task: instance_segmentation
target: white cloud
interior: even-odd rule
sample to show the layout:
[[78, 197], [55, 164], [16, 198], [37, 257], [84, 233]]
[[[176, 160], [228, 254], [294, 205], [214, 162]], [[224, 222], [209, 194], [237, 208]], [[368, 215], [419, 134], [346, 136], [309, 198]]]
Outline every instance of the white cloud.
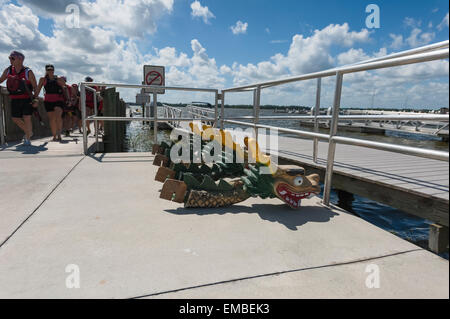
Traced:
[[202, 18], [204, 22], [204, 23], [208, 24], [210, 19], [215, 18], [215, 15], [211, 12], [207, 6], [202, 6], [200, 2], [197, 0], [191, 4], [191, 8], [192, 10], [191, 14], [193, 17]]
[[270, 43], [273, 44], [279, 44], [286, 43], [289, 41], [287, 40], [271, 40]]
[[267, 29], [266, 27], [265, 32], [270, 35], [271, 33], [271, 31], [268, 27]]
[[421, 26], [422, 22], [421, 20], [417, 20], [413, 18], [409, 17], [406, 17], [403, 22], [405, 26], [413, 28], [417, 28]]
[[226, 74], [230, 74], [232, 73], [232, 69], [229, 66], [223, 65], [220, 68], [220, 73], [225, 75]]
[[403, 42], [403, 36], [401, 35], [391, 34], [389, 35], [392, 40], [392, 42], [390, 46], [392, 49], [397, 50], [403, 47], [404, 43]]
[[349, 47], [356, 43], [368, 42], [369, 38], [369, 34], [368, 30], [364, 29], [359, 32], [350, 31], [348, 24], [336, 25], [332, 24], [321, 30], [315, 30], [313, 35], [306, 37], [302, 35], [295, 35], [292, 39], [290, 47], [286, 55], [280, 53], [275, 55], [268, 61], [261, 62], [256, 65], [252, 64], [242, 65], [236, 63], [233, 67], [234, 83], [236, 85], [248, 84], [253, 82], [272, 79], [283, 76], [303, 74], [330, 68], [335, 65], [335, 59], [330, 53], [331, 47]]
[[232, 31], [232, 33], [236, 35], [240, 34], [244, 34], [247, 32], [248, 24], [249, 23], [243, 23], [244, 22], [240, 21], [241, 20], [237, 21], [235, 25], [230, 27]]
[[435, 37], [435, 33], [433, 32], [422, 32], [422, 30], [418, 28], [413, 28], [410, 35], [406, 40], [410, 47], [417, 47], [425, 45], [431, 42]]
[[437, 26], [438, 30], [443, 30], [446, 26], [448, 29], [449, 25], [449, 13], [447, 12], [446, 16], [444, 18], [441, 23]]
[[157, 29], [157, 22], [163, 15], [172, 13], [174, 0], [97, 0], [93, 1], [83, 0], [56, 0], [44, 1], [20, 0], [20, 3], [25, 5], [33, 9], [35, 13], [53, 19], [60, 28], [64, 27], [67, 18], [66, 7], [70, 4], [74, 4], [78, 6], [80, 10], [80, 27], [85, 28], [97, 26], [107, 30], [113, 31], [116, 35], [121, 36], [135, 38], [141, 38], [149, 34], [154, 34]]
[[[408, 45], [413, 48], [421, 46], [428, 44], [434, 40], [435, 36], [435, 32], [425, 32], [421, 29], [422, 21], [413, 18], [407, 17], [404, 20], [404, 25], [412, 30], [408, 38], [404, 38], [404, 43]], [[392, 48], [396, 49], [400, 48], [403, 43], [403, 38], [401, 43], [399, 36], [390, 35], [393, 40], [393, 42], [391, 45]], [[429, 29], [431, 24], [428, 24]]]
[[337, 57], [337, 61], [339, 65], [347, 65], [352, 64], [369, 59], [370, 58], [366, 54], [361, 48], [357, 49], [351, 48], [351, 49], [338, 55]]
[[[38, 76], [43, 76], [45, 63], [54, 63], [58, 74], [68, 76], [69, 82], [79, 82], [88, 74], [98, 81], [125, 83], [140, 83], [142, 79], [142, 64], [166, 65], [166, 84], [175, 86], [210, 87], [221, 89], [230, 85], [227, 80], [236, 85], [251, 83], [317, 71], [340, 65], [353, 63], [388, 53], [385, 47], [377, 52], [367, 52], [359, 46], [371, 40], [369, 30], [351, 31], [347, 24], [330, 25], [307, 36], [300, 34], [293, 36], [288, 50], [273, 55], [270, 59], [248, 64], [218, 65], [214, 57], [209, 56], [205, 47], [196, 39], [191, 40], [191, 49], [183, 53], [174, 47], [153, 48], [144, 53], [139, 50], [141, 33], [136, 28], [137, 22], [117, 21], [117, 26], [113, 25], [114, 12], [108, 17], [97, 16], [97, 23], [91, 23], [92, 16], [83, 22], [80, 30], [63, 28], [64, 15], [50, 14], [56, 21], [52, 36], [46, 36], [39, 31], [39, 18], [35, 12], [49, 12], [52, 3], [54, 12], [68, 2], [55, 0], [47, 2], [43, 1], [21, 7], [8, 3], [0, 7], [0, 56], [6, 56], [13, 49], [21, 49], [26, 55], [26, 64], [32, 68]], [[403, 103], [405, 94], [410, 94], [410, 105], [448, 106], [448, 60], [442, 60], [429, 63], [348, 75], [344, 79], [343, 106], [366, 106], [375, 87], [379, 92], [376, 97], [376, 105], [395, 106]], [[262, 98], [262, 103], [314, 105], [315, 81], [308, 81], [264, 90]], [[429, 41], [422, 31], [417, 32], [413, 26], [411, 34], [406, 36], [396, 35], [391, 36], [393, 42], [397, 39], [397, 45], [425, 42]], [[323, 107], [332, 103], [334, 89], [334, 78], [323, 80]], [[151, 0], [130, 0], [139, 5], [145, 3], [159, 3], [161, 14], [167, 14], [173, 1]], [[132, 101], [137, 90], [121, 90], [121, 96], [126, 100]], [[162, 99], [166, 101], [187, 101], [178, 95], [167, 94]], [[230, 94], [226, 103], [243, 103], [241, 96]], [[127, 23], [122, 32], [131, 36], [117, 37], [116, 28]], [[96, 6], [107, 6], [106, 0], [96, 0]], [[139, 14], [130, 9], [124, 14], [130, 17]], [[149, 17], [147, 21], [157, 22], [157, 17]], [[195, 99], [189, 95], [186, 99]]]
[[8, 4], [3, 6], [0, 12], [0, 50], [18, 49], [23, 50], [46, 50], [46, 38], [42, 33], [38, 31], [39, 18], [32, 13], [31, 9], [26, 7], [22, 8], [16, 6], [12, 4]]

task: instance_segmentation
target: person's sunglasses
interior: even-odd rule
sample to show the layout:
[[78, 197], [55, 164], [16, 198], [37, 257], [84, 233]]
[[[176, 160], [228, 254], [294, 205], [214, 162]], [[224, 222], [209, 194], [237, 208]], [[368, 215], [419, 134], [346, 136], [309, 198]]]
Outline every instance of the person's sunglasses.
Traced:
[[15, 60], [15, 57], [10, 56], [9, 59], [13, 61]]
[[46, 69], [46, 71], [54, 71], [54, 69], [53, 69], [49, 68], [51, 69]]

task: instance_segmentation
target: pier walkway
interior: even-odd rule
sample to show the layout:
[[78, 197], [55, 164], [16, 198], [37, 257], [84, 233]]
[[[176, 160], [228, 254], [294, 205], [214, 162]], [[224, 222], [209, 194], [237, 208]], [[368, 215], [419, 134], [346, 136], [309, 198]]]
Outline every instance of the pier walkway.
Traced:
[[[365, 197], [446, 226], [449, 226], [449, 169], [448, 162], [422, 158], [390, 152], [349, 145], [337, 145], [334, 171], [333, 176], [333, 187], [342, 190]], [[303, 166], [318, 173], [323, 176], [325, 172], [327, 163], [328, 142], [319, 142], [318, 162], [314, 163], [312, 153], [312, 141], [303, 139], [280, 136], [278, 150], [270, 149], [271, 154], [278, 155], [281, 160], [286, 160]]]
[[[157, 168], [152, 165], [153, 157], [150, 153], [134, 153], [83, 155], [82, 143], [71, 141], [65, 146], [45, 140], [33, 140], [34, 148], [30, 150], [13, 145], [0, 151], [0, 203], [1, 211], [0, 236], [0, 298], [291, 298], [449, 298], [449, 266], [447, 261], [336, 207], [325, 208], [317, 198], [305, 200], [301, 211], [292, 211], [277, 200], [252, 199], [230, 208], [210, 209], [184, 209], [178, 204], [159, 199], [160, 184], [153, 181]], [[80, 289], [66, 288], [67, 265], [75, 265], [79, 268]], [[379, 271], [380, 288], [369, 289], [365, 284], [375, 266]]]

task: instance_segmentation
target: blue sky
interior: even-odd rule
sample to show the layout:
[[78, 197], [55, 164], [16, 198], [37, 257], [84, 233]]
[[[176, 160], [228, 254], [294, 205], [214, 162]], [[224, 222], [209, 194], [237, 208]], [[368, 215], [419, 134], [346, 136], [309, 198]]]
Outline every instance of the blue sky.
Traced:
[[[140, 81], [143, 64], [165, 64], [167, 69], [167, 81], [169, 85], [212, 86], [219, 89], [236, 85], [315, 71], [376, 56], [448, 39], [448, 1], [348, 1], [194, 0], [54, 0], [42, 1], [20, 0], [0, 0], [2, 7], [0, 12], [5, 18], [0, 24], [0, 30], [5, 34], [18, 33], [14, 36], [0, 36], [0, 54], [13, 49], [20, 49], [28, 54], [31, 67], [39, 68], [50, 59], [62, 73], [79, 82], [87, 72], [97, 80], [134, 83]], [[448, 61], [439, 61], [428, 67], [404, 68], [392, 73], [374, 72], [361, 84], [361, 77], [350, 78], [346, 84], [347, 104], [367, 106], [367, 87], [379, 85], [378, 104], [385, 106], [397, 106], [403, 98], [399, 91], [411, 90], [410, 106], [448, 106]], [[263, 98], [263, 103], [295, 104], [300, 99], [311, 104], [313, 94], [308, 94], [314, 83], [306, 83], [275, 90]], [[71, 3], [77, 4], [81, 10], [80, 29], [67, 29], [65, 7]], [[379, 29], [367, 29], [365, 22], [367, 16], [366, 5], [376, 3], [380, 9], [381, 25]], [[382, 87], [386, 80], [396, 84], [398, 90]], [[239, 20], [243, 26], [238, 34], [231, 31]], [[20, 12], [18, 26], [14, 27], [13, 17]], [[167, 100], [178, 101], [182, 96], [167, 96]], [[239, 97], [232, 97], [232, 102], [240, 102]], [[332, 95], [324, 92], [324, 101]], [[409, 81], [411, 77], [423, 79]], [[324, 84], [332, 87], [332, 81]], [[247, 96], [244, 102], [250, 102]]]

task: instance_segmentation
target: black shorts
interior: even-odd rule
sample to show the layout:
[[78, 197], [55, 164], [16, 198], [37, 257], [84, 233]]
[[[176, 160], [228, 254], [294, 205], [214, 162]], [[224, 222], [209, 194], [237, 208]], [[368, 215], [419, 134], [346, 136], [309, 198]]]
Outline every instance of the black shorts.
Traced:
[[58, 107], [62, 109], [64, 108], [64, 102], [49, 102], [45, 101], [44, 103], [46, 111], [49, 112], [53, 112], [55, 109], [55, 107]]
[[15, 118], [23, 118], [23, 116], [31, 116], [33, 112], [32, 102], [30, 98], [26, 99], [11, 99], [11, 109], [12, 117]]

